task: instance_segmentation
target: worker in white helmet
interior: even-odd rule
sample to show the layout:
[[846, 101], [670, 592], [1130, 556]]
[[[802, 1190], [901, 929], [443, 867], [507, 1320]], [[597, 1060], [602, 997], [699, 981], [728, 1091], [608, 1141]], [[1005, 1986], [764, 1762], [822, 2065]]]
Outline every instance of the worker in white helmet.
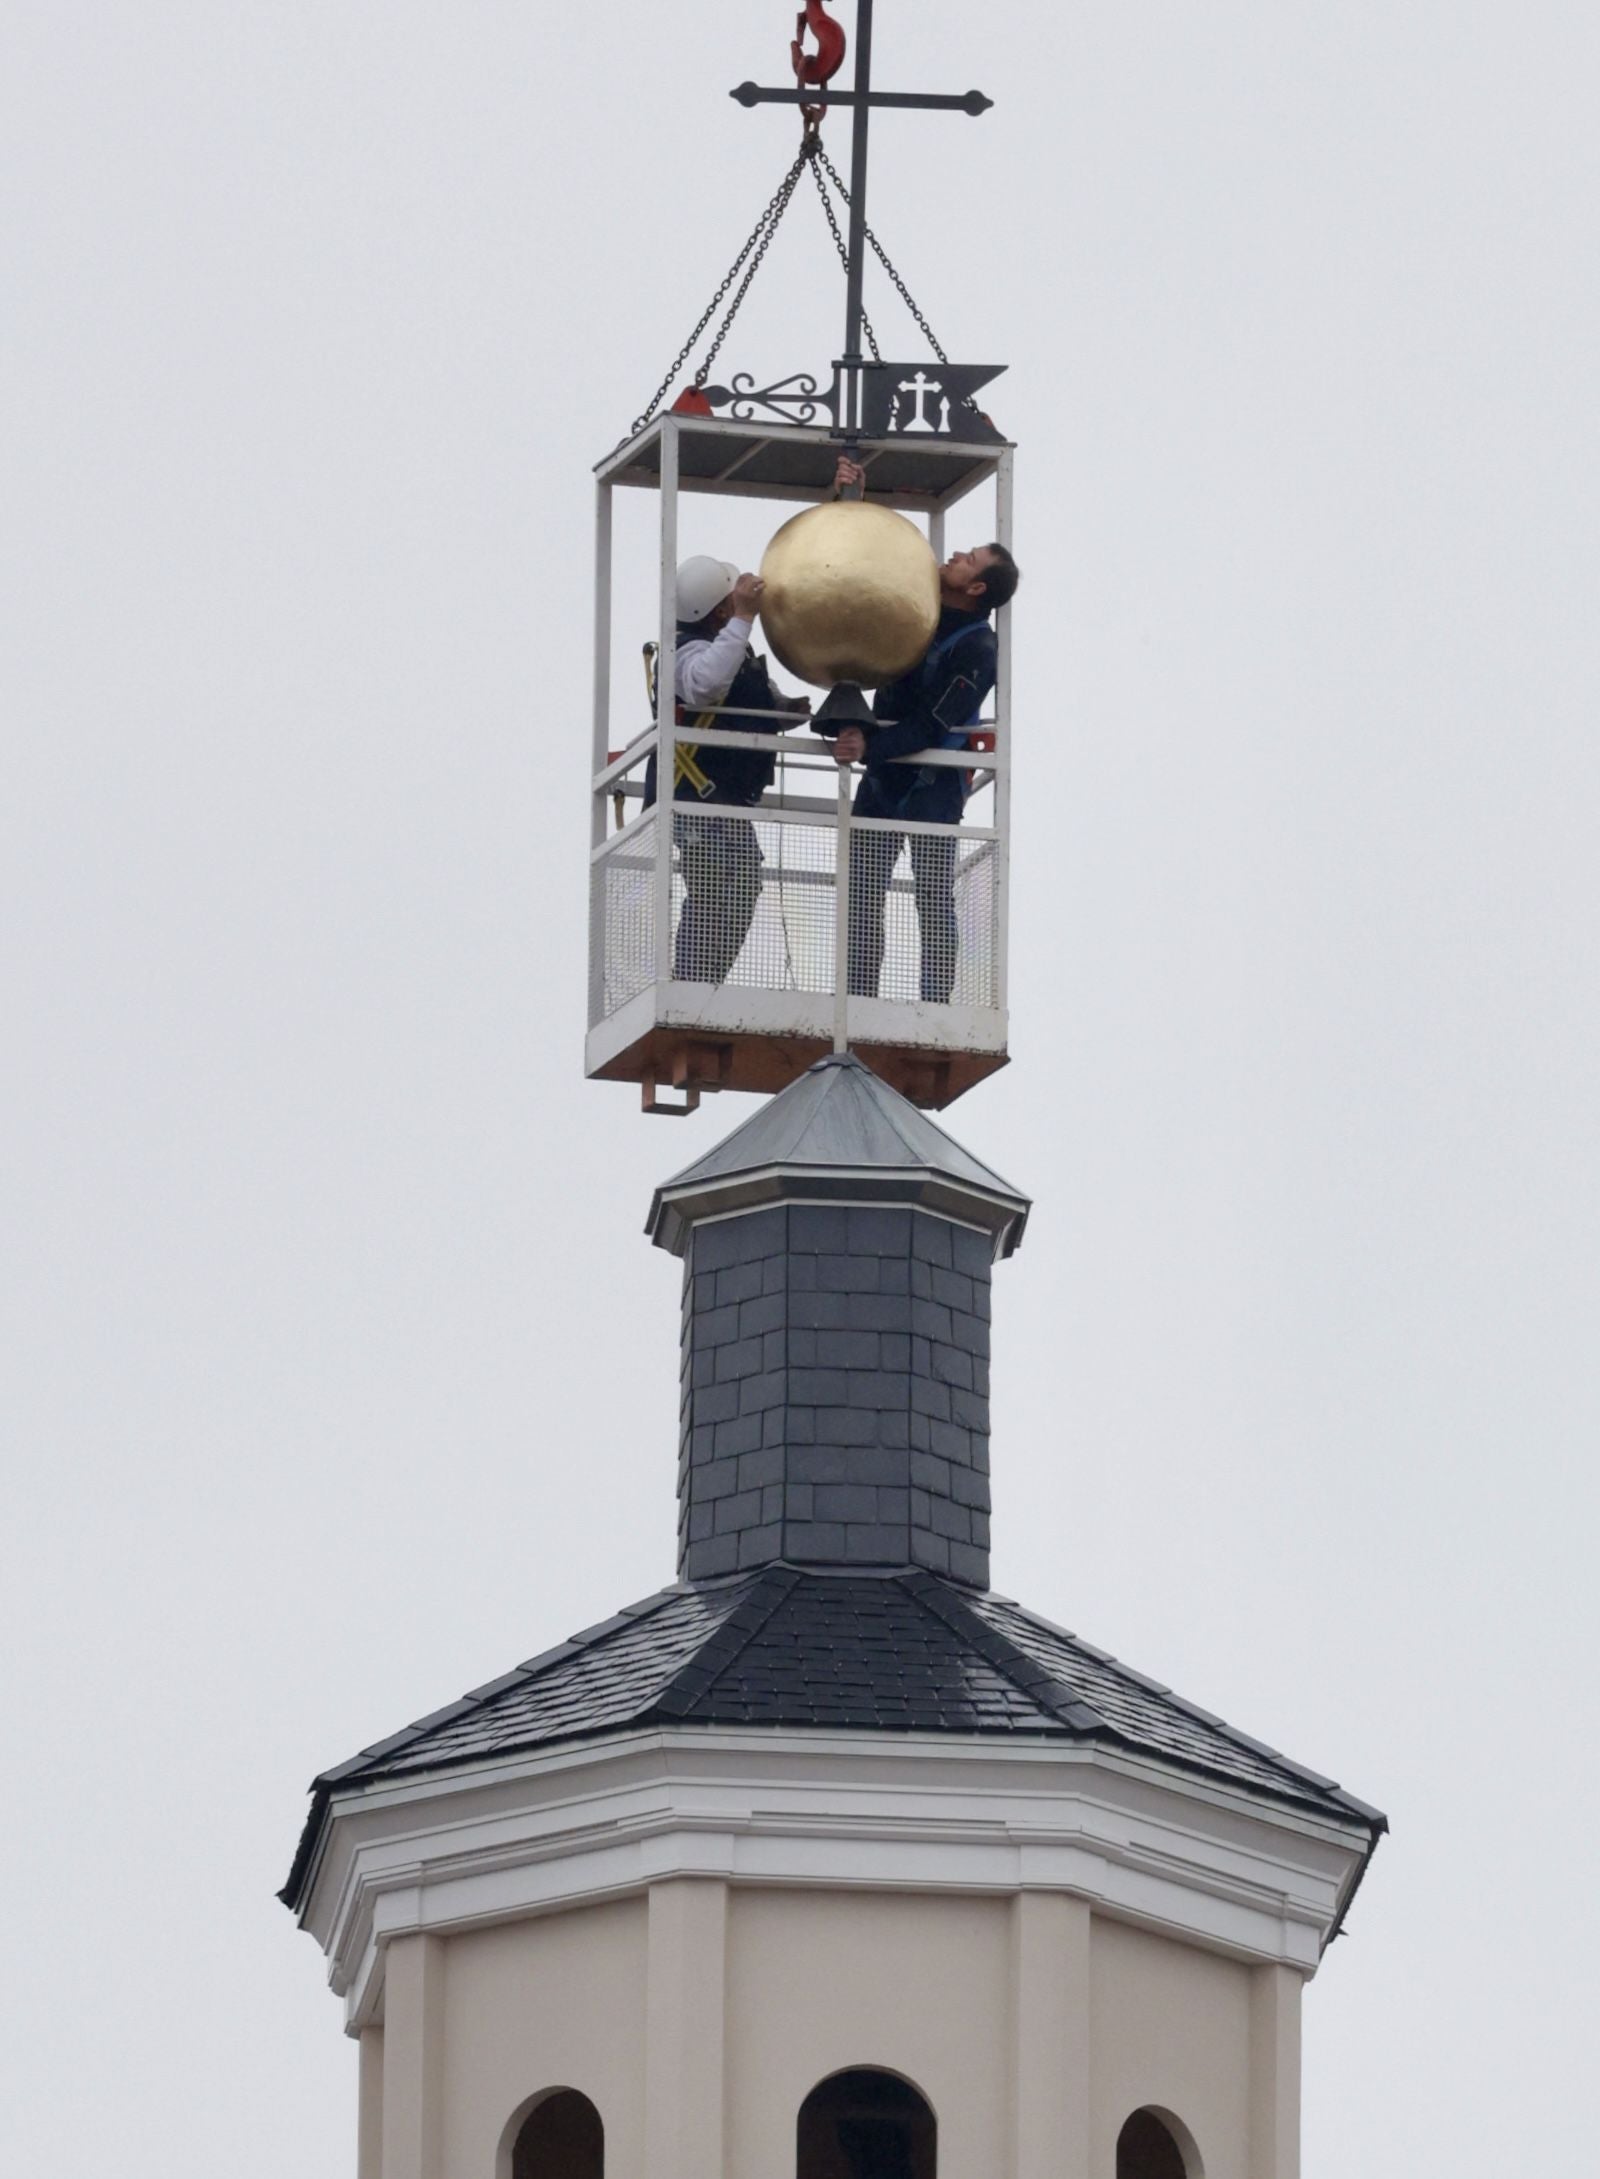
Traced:
[[[674, 942], [674, 978], [721, 984], [732, 969], [752, 922], [760, 895], [762, 854], [749, 818], [728, 813], [757, 806], [774, 775], [775, 757], [763, 750], [716, 747], [681, 741], [676, 744], [674, 802], [695, 812], [674, 810], [674, 831], [686, 894]], [[674, 674], [678, 724], [775, 736], [788, 716], [809, 712], [809, 697], [783, 698], [773, 688], [764, 658], [753, 652], [750, 642], [764, 587], [759, 577], [718, 559], [699, 554], [681, 563], [676, 576], [677, 621]], [[655, 800], [656, 765], [652, 756], [646, 775], [646, 806]]]

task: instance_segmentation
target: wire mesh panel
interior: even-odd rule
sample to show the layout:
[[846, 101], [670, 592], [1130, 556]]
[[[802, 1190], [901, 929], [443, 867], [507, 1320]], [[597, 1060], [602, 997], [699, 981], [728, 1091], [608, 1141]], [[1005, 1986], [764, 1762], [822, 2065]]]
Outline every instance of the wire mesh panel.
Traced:
[[832, 823], [805, 824], [770, 821], [730, 813], [675, 810], [673, 973], [675, 979], [772, 991], [830, 992], [833, 988], [835, 831]]
[[956, 1003], [989, 1008], [999, 1004], [997, 893], [998, 842], [991, 840], [964, 840], [959, 845], [953, 887], [958, 936], [958, 952], [952, 997]]
[[[676, 805], [670, 814], [671, 982], [826, 998], [835, 988], [837, 840], [833, 815], [747, 813], [724, 806], [700, 809]], [[850, 828], [849, 990], [857, 997], [984, 1010], [997, 1005], [997, 840], [954, 827], [873, 825], [857, 821]], [[655, 914], [659, 815], [651, 814], [614, 837], [592, 863], [590, 1025], [606, 1020], [652, 986], [657, 974]]]
[[995, 1005], [994, 842], [942, 827], [907, 829], [857, 823], [851, 827], [850, 988], [852, 994], [906, 1002], [953, 1003], [982, 1007]]
[[591, 875], [590, 1026], [612, 1015], [649, 987], [654, 975], [656, 819], [652, 814], [619, 835], [593, 863]]

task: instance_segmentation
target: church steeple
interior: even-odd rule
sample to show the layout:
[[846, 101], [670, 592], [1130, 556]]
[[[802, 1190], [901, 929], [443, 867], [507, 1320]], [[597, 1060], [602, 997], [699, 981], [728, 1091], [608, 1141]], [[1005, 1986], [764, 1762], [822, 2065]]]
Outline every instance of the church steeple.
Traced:
[[[654, 1193], [647, 1232], [683, 1264], [677, 1580], [321, 1773], [283, 1897], [321, 1944], [362, 2056], [359, 2179], [1202, 2179], [1298, 2179], [1299, 1997], [1352, 1900], [1385, 1822], [1365, 1803], [990, 1588], [990, 1284], [1023, 1237], [1029, 1199], [928, 1119], [1007, 1060], [1013, 446], [975, 401], [999, 367], [950, 363], [865, 219], [870, 109], [986, 110], [987, 98], [874, 90], [871, 0], [855, 0], [855, 92], [830, 92], [845, 41], [822, 0], [807, 0], [794, 90], [743, 86], [743, 102], [803, 107], [800, 149], [698, 329], [630, 433], [596, 466], [597, 581], [590, 816], [589, 1076], [640, 1084], [647, 1111], [692, 1111], [704, 1090], [759, 1091], [771, 1102]], [[810, 372], [709, 381], [730, 324], [801, 181], [815, 188], [846, 267], [846, 339], [829, 387]], [[717, 631], [679, 614], [680, 490], [712, 505], [769, 499], [787, 515], [763, 562], [765, 639], [785, 669], [832, 693], [808, 729], [767, 681], [681, 686], [755, 593], [718, 559]], [[654, 494], [661, 556], [652, 724], [612, 668], [612, 496], [622, 487]], [[870, 246], [938, 359], [884, 358], [861, 302]], [[977, 492], [991, 540], [944, 558], [946, 517]], [[820, 136], [829, 104], [852, 111], [849, 194]], [[596, 1401], [586, 1459], [604, 1473], [606, 1408]], [[691, 383], [663, 406], [701, 331], [708, 343]], [[968, 258], [995, 211], [975, 197]], [[964, 630], [936, 632], [945, 596]]]
[[648, 1230], [685, 1262], [679, 1580], [323, 1773], [283, 1897], [322, 1942], [363, 2054], [361, 2179], [612, 2178], [936, 2179], [979, 2169], [1015, 2179], [1187, 2179], [1205, 2170], [1297, 2179], [1299, 1992], [1341, 1920], [1385, 1823], [1374, 1809], [988, 1588], [988, 1307], [991, 1270], [1021, 1239], [1028, 1200], [848, 1055], [824, 1059], [653, 1198]]

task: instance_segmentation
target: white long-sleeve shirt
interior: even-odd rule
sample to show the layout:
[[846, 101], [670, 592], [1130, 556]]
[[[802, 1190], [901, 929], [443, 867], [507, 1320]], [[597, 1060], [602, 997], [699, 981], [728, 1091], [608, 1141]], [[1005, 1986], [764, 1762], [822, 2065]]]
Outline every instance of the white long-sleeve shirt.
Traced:
[[[753, 628], [752, 621], [735, 615], [711, 639], [692, 638], [677, 645], [675, 663], [675, 693], [690, 714], [722, 703], [744, 660]], [[730, 728], [738, 727], [738, 721], [729, 721]]]

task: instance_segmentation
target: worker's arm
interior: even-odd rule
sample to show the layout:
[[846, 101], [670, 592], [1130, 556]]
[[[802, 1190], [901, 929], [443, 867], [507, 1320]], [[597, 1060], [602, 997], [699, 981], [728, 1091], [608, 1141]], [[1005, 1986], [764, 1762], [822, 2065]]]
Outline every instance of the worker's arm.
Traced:
[[736, 676], [750, 641], [753, 622], [735, 615], [711, 640], [693, 639], [676, 649], [675, 683], [678, 700], [692, 713], [721, 703]]

